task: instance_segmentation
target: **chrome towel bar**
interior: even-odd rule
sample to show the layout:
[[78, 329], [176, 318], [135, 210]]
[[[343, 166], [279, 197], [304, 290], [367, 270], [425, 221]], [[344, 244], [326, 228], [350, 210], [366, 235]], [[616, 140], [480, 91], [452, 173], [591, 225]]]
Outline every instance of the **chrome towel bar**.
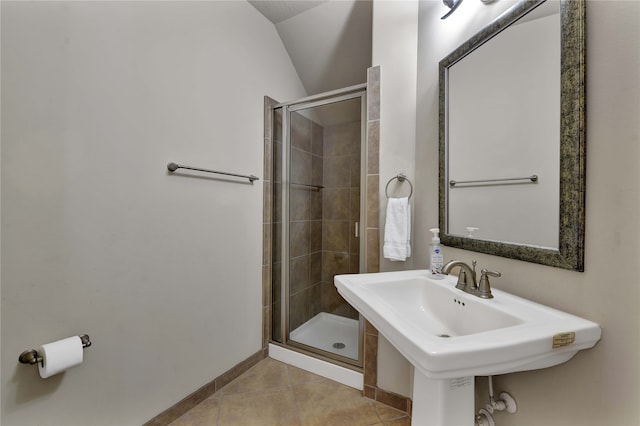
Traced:
[[[25, 351], [20, 354], [19, 358], [19, 362], [23, 364], [28, 364], [33, 365], [43, 362], [43, 357], [35, 349], [31, 349]], [[89, 336], [85, 334], [77, 336], [81, 339], [83, 349], [92, 345], [92, 343]]]
[[182, 165], [171, 162], [167, 164], [167, 168], [170, 172], [174, 172], [178, 169], [185, 169], [204, 172], [224, 175], [242, 178], [248, 179], [252, 183], [257, 180], [259, 180], [259, 177], [252, 175], [244, 175], [226, 172], [211, 170]]
[[292, 182], [291, 185], [297, 186], [301, 186], [307, 188], [309, 188], [315, 191], [319, 191], [322, 189], [324, 189], [324, 186], [320, 185], [307, 184], [299, 183]]
[[495, 179], [473, 180], [463, 181], [449, 180], [449, 186], [453, 188], [454, 187], [459, 184], [473, 184], [494, 183], [512, 181], [517, 181], [522, 180], [529, 181], [532, 183], [536, 183], [539, 179], [535, 174], [527, 177], [505, 178]]

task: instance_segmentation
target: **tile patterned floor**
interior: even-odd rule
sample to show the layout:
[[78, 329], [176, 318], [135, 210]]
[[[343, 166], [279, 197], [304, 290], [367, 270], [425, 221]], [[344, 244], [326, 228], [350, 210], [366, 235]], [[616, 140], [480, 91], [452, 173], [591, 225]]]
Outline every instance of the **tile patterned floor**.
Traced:
[[277, 425], [318, 426], [410, 426], [410, 419], [405, 413], [363, 397], [359, 391], [281, 362], [267, 358], [262, 361], [206, 400], [170, 424], [170, 426], [262, 426]]

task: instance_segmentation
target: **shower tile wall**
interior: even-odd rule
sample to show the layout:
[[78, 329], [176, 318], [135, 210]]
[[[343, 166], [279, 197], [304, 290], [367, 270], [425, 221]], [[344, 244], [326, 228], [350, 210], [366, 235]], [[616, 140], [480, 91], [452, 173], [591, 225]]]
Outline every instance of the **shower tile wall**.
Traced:
[[323, 131], [322, 127], [298, 113], [291, 113], [291, 170], [290, 205], [290, 330], [294, 329], [322, 311], [321, 300], [322, 236], [323, 231], [322, 210], [322, 193], [308, 185], [323, 185], [323, 168], [322, 147]]
[[336, 274], [359, 273], [359, 238], [355, 238], [355, 227], [360, 215], [360, 194], [361, 122], [352, 122], [324, 128], [323, 164], [324, 186], [322, 193], [322, 205], [323, 209], [322, 232], [322, 311], [356, 319], [359, 313], [341, 298], [334, 285], [333, 278]]
[[[281, 326], [281, 257], [282, 207], [282, 166], [281, 162], [282, 150], [282, 109], [274, 109], [272, 117], [266, 119], [273, 124], [272, 128], [265, 129], [272, 132], [272, 157], [265, 153], [265, 157], [271, 159], [271, 165], [265, 167], [272, 168], [272, 196], [265, 208], [272, 212], [271, 222], [266, 225], [264, 234], [271, 237], [269, 241], [271, 260], [271, 278], [268, 285], [270, 289], [270, 308], [269, 312], [271, 328], [270, 333], [273, 340], [282, 343]], [[274, 100], [266, 97], [266, 101], [273, 105], [278, 103]], [[267, 108], [267, 112], [272, 111]]]
[[[355, 223], [359, 217], [360, 179], [360, 122], [348, 123], [325, 128], [299, 113], [291, 113], [291, 165], [290, 216], [290, 302], [289, 306], [290, 330], [295, 329], [322, 311], [357, 319], [359, 314], [339, 296], [333, 283], [334, 274], [359, 272], [359, 239], [354, 236]], [[278, 313], [280, 309], [281, 249], [280, 235], [282, 223], [281, 205], [282, 201], [281, 169], [282, 138], [280, 129], [282, 117], [279, 109], [274, 116], [274, 130], [273, 225], [273, 266], [272, 271], [273, 339], [281, 342], [280, 329], [281, 319]], [[324, 187], [321, 191], [305, 185], [319, 185]]]

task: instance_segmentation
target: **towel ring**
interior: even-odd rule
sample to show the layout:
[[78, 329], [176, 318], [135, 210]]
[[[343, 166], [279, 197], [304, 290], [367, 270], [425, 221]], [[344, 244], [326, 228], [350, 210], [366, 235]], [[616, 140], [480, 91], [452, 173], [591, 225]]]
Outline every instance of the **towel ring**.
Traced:
[[391, 182], [395, 179], [396, 179], [401, 183], [405, 181], [409, 184], [410, 188], [410, 193], [408, 197], [410, 199], [412, 195], [413, 191], [413, 186], [411, 182], [404, 174], [401, 173], [391, 178], [387, 183], [385, 189], [385, 194], [388, 200], [390, 198], [388, 192], [388, 187]]

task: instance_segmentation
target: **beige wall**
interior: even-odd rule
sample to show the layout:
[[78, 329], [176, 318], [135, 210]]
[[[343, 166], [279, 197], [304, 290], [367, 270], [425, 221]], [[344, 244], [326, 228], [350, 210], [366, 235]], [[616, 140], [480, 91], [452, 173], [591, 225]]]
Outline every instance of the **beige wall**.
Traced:
[[[386, 219], [387, 198], [385, 192], [386, 184], [396, 175], [403, 172], [414, 184], [415, 166], [415, 133], [416, 119], [415, 114], [416, 86], [417, 18], [418, 4], [417, 0], [404, 1], [374, 1], [373, 20], [373, 45], [372, 64], [380, 66], [380, 208], [381, 233]], [[383, 235], [381, 235], [380, 267], [381, 271], [411, 269], [416, 256], [409, 257], [406, 262], [393, 262], [383, 257], [382, 249]], [[408, 196], [410, 192], [408, 184], [393, 180], [389, 186], [389, 195], [395, 197]], [[412, 196], [411, 205], [416, 201]]]
[[[498, 414], [494, 417], [500, 425], [614, 425], [627, 426], [640, 424], [640, 305], [640, 281], [637, 270], [640, 257], [640, 120], [640, 1], [588, 1], [587, 9], [587, 188], [585, 273], [579, 273], [464, 251], [445, 248], [445, 259], [478, 260], [479, 267], [488, 267], [502, 272], [502, 277], [491, 282], [496, 287], [597, 322], [603, 327], [603, 337], [595, 348], [580, 353], [567, 363], [553, 368], [496, 377], [496, 391], [508, 390], [518, 402], [518, 413], [514, 415]], [[428, 228], [437, 222], [438, 83], [438, 61], [511, 4], [501, 1], [485, 5], [480, 2], [464, 2], [448, 20], [440, 21], [444, 6], [439, 1], [421, 1], [420, 6], [420, 27], [418, 57], [418, 79], [416, 159], [416, 180], [415, 267], [426, 267], [429, 237]], [[479, 401], [486, 401], [486, 380], [478, 379]]]
[[[380, 237], [380, 271], [412, 269], [422, 260], [416, 255], [415, 227], [419, 222], [416, 218], [416, 164], [415, 159], [416, 137], [416, 116], [415, 112], [417, 69], [418, 0], [388, 1], [374, 1], [373, 10], [373, 29], [372, 64], [380, 67], [380, 125], [379, 164], [380, 176], [379, 187]], [[412, 208], [412, 256], [404, 262], [393, 262], [383, 257], [384, 225], [386, 218], [387, 199], [385, 191], [387, 182], [400, 173], [404, 173], [414, 186], [414, 193], [410, 201]], [[405, 396], [411, 396], [411, 378], [413, 374], [412, 368], [399, 353], [381, 334], [378, 339], [378, 370], [377, 383], [380, 388]], [[395, 178], [389, 186], [389, 195], [396, 197], [407, 196], [411, 192], [407, 182], [401, 183]]]
[[[289, 100], [306, 95], [273, 25], [246, 2], [2, 2], [2, 369], [2, 425], [140, 425], [261, 348], [261, 232], [262, 180], [252, 185], [220, 179], [167, 175], [168, 161], [209, 168], [263, 176], [263, 94]], [[89, 333], [94, 343], [81, 366], [45, 380], [39, 378], [36, 367], [17, 364], [18, 356], [23, 350], [78, 333]]]

